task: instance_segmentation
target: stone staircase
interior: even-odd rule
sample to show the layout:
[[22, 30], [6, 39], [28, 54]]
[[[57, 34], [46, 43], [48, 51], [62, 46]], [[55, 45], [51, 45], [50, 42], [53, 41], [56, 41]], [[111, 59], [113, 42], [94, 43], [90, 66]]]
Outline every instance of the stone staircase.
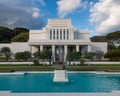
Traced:
[[66, 70], [66, 62], [55, 62], [54, 65], [53, 65], [55, 70]]

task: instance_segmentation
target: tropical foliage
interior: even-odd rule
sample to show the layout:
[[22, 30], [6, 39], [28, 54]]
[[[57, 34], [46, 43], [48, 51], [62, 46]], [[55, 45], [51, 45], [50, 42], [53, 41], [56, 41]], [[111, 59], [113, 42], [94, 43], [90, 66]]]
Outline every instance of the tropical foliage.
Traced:
[[7, 62], [8, 60], [11, 55], [11, 51], [9, 47], [2, 47], [0, 51], [6, 58]]
[[112, 61], [120, 61], [120, 50], [110, 50], [112, 51], [108, 51], [104, 56], [106, 58], [108, 58]]
[[116, 40], [120, 39], [120, 30], [107, 34], [106, 38], [109, 40]]
[[[29, 31], [28, 29], [25, 28], [15, 28], [13, 30], [6, 27], [0, 26], [0, 43], [11, 43], [12, 38], [13, 38], [21, 33], [28, 33]], [[19, 39], [20, 41], [19, 42], [23, 42], [23, 40], [22, 39]], [[17, 41], [14, 40], [14, 42], [17, 42], [19, 40], [17, 39]], [[28, 41], [25, 39], [24, 42]], [[24, 35], [25, 37], [26, 35]], [[27, 37], [28, 37], [28, 36]], [[22, 41], [21, 41], [22, 40]]]
[[11, 39], [13, 36], [12, 30], [8, 28], [0, 26], [0, 43], [10, 43], [11, 41]]
[[15, 55], [15, 59], [20, 60], [18, 61], [23, 60], [27, 60], [31, 57], [31, 53], [29, 51], [25, 51], [23, 52], [17, 52]]
[[52, 52], [51, 52], [48, 50], [44, 50], [40, 52], [39, 51], [34, 53], [34, 55], [33, 53], [34, 57], [39, 58], [37, 59], [45, 60], [45, 59], [49, 60], [50, 65], [51, 64], [51, 60]]
[[79, 61], [79, 60], [81, 57], [81, 52], [71, 52], [67, 54], [67, 60], [70, 61], [76, 61], [74, 60], [78, 61]]
[[81, 52], [71, 52], [67, 54], [67, 58], [66, 58], [69, 62], [69, 66], [71, 63], [71, 61], [79, 61], [81, 57]]
[[21, 33], [15, 36], [12, 40], [14, 42], [27, 42], [29, 38], [29, 33], [25, 32], [23, 33]]

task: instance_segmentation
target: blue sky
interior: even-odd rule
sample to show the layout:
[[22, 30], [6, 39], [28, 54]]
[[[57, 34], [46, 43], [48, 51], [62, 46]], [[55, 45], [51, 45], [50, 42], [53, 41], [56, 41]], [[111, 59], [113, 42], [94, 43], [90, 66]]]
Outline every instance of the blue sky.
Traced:
[[90, 34], [90, 37], [96, 35], [103, 35], [120, 29], [120, 6], [120, 0], [0, 0], [0, 26], [5, 26], [10, 28], [21, 27], [25, 27], [29, 29], [42, 29], [45, 25], [47, 22], [48, 18], [71, 18], [73, 26], [80, 30], [89, 30]]

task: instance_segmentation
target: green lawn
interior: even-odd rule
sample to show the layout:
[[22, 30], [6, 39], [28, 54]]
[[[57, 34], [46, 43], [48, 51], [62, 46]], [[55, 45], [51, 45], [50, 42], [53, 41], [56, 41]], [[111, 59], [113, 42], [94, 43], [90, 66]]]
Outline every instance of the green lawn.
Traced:
[[[54, 69], [54, 67], [52, 66], [46, 66], [48, 65], [44, 66], [36, 66], [25, 64], [27, 65], [20, 65], [16, 64], [18, 65], [6, 64], [8, 65], [0, 65], [0, 72], [7, 72], [22, 71], [53, 71]], [[118, 64], [109, 64], [111, 65], [106, 64], [102, 65], [104, 64], [94, 64], [96, 65], [92, 65], [88, 66], [90, 65], [78, 66], [67, 66], [67, 70], [70, 71], [119, 71], [120, 73], [120, 65]]]

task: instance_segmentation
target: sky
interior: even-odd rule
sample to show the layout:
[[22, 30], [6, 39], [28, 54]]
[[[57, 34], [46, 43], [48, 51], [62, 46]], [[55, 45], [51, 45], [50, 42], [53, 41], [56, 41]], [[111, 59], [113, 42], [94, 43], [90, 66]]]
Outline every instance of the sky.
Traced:
[[90, 38], [91, 37], [95, 35], [104, 35], [110, 32], [117, 31], [115, 30], [120, 30], [120, 0], [0, 0], [0, 26], [4, 26], [8, 27], [12, 29], [16, 27], [22, 27], [27, 28], [31, 30], [33, 29], [37, 30], [38, 29], [42, 29], [47, 23], [48, 18], [71, 18], [73, 26], [77, 29], [80, 30], [89, 30], [90, 34]]

